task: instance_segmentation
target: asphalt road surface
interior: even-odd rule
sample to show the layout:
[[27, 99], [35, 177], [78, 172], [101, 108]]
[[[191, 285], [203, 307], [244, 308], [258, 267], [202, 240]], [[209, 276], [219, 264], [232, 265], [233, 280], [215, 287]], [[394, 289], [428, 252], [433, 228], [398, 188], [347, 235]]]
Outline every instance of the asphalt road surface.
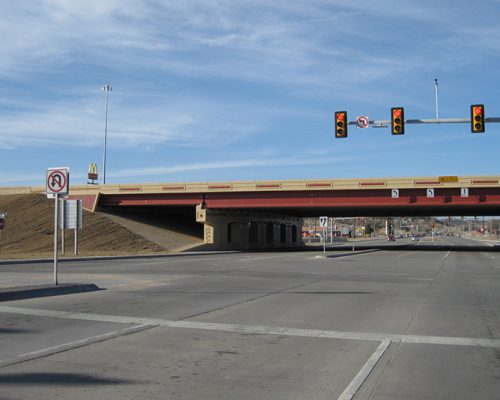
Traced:
[[[321, 250], [302, 252], [230, 253], [154, 258], [60, 263], [60, 282], [91, 282], [106, 290], [0, 303], [0, 399], [236, 399], [240, 400], [321, 399], [498, 399], [500, 395], [500, 254], [494, 243], [481, 243], [450, 237], [432, 243], [399, 241], [385, 248], [388, 243], [377, 243], [358, 244], [355, 252], [348, 248], [327, 251], [325, 258]], [[0, 265], [1, 286], [51, 283], [52, 264], [27, 263], [14, 265]]]

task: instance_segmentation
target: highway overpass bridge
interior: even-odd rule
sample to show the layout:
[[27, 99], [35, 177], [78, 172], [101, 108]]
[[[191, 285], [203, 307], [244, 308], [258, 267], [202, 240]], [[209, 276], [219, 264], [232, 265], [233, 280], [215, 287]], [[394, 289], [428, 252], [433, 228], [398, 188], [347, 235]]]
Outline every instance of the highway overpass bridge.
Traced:
[[[301, 218], [322, 215], [334, 217], [371, 216], [389, 217], [394, 216], [461, 216], [500, 215], [500, 176], [442, 176], [438, 177], [422, 177], [367, 179], [340, 179], [183, 183], [96, 185], [71, 185], [69, 197], [82, 199], [87, 210], [106, 209], [112, 210], [121, 209], [135, 210], [147, 208], [159, 213], [191, 215], [204, 225], [205, 242], [217, 248], [252, 248], [301, 245]], [[2, 194], [22, 190], [31, 191], [46, 191], [41, 187], [23, 188], [2, 188]]]

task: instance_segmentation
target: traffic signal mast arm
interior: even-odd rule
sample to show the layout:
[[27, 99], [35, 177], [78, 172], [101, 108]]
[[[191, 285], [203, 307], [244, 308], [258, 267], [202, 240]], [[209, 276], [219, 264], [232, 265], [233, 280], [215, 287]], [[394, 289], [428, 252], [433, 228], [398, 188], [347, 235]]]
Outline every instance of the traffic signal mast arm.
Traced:
[[366, 128], [371, 125], [374, 128], [381, 128], [390, 127], [391, 135], [405, 135], [405, 124], [436, 124], [461, 123], [470, 124], [470, 129], [473, 134], [484, 133], [487, 123], [496, 123], [500, 122], [500, 117], [495, 117], [485, 118], [485, 108], [484, 104], [472, 104], [470, 107], [470, 114], [469, 118], [439, 118], [437, 111], [435, 119], [405, 119], [405, 111], [403, 106], [393, 107], [390, 110], [390, 120], [370, 120], [365, 116], [357, 117], [356, 121], [352, 121], [348, 122], [347, 111], [341, 111], [335, 112], [336, 126], [336, 138], [347, 137], [347, 129], [348, 125], [355, 125], [360, 128]]
[[[432, 124], [455, 123], [470, 123], [472, 119], [468, 118], [442, 118], [438, 119], [406, 119], [404, 124]], [[373, 125], [373, 127], [385, 127], [391, 124], [391, 120], [369, 120], [369, 125]], [[486, 123], [500, 123], [500, 117], [491, 117], [489, 118], [485, 118]], [[347, 125], [357, 125], [357, 121], [350, 121]]]

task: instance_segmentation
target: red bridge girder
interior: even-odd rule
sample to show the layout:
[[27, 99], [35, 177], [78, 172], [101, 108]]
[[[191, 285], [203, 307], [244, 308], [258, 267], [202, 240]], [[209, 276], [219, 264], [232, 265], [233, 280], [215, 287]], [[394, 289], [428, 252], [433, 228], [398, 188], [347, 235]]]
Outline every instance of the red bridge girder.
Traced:
[[461, 197], [460, 188], [435, 188], [433, 197], [427, 197], [425, 188], [399, 189], [399, 198], [391, 198], [391, 189], [355, 190], [279, 191], [251, 192], [182, 193], [130, 193], [107, 195], [101, 194], [98, 205], [102, 207], [149, 206], [194, 206], [203, 202], [208, 209], [256, 209], [302, 216], [318, 215], [324, 213], [328, 215], [388, 215], [500, 215], [500, 188], [469, 188], [469, 197]]

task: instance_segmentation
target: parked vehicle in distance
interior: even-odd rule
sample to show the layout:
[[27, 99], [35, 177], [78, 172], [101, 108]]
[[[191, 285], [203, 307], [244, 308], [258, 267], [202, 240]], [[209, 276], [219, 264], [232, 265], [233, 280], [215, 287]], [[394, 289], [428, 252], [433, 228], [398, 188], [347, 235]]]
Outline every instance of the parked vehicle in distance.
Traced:
[[395, 241], [396, 239], [394, 235], [388, 235], [387, 240], [390, 241]]

